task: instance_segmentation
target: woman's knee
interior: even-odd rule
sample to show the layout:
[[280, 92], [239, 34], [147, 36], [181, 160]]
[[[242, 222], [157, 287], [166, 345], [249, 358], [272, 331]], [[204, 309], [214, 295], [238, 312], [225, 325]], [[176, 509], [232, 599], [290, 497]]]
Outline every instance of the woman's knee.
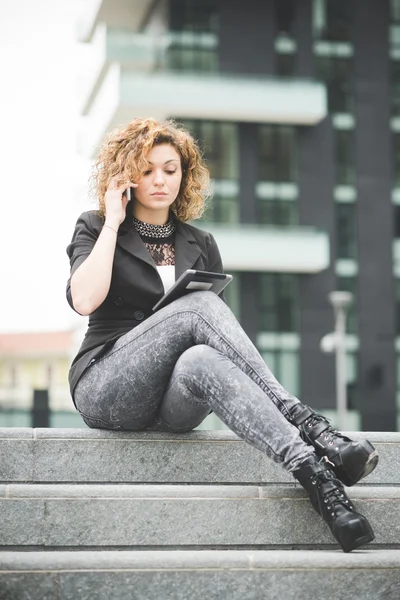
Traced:
[[181, 355], [176, 363], [173, 375], [177, 376], [181, 374], [186, 375], [195, 375], [204, 372], [204, 369], [210, 364], [214, 364], [219, 352], [210, 346], [204, 344], [200, 344], [191, 347], [184, 352]]
[[191, 293], [184, 296], [175, 302], [182, 304], [185, 308], [194, 309], [200, 312], [211, 311], [225, 310], [228, 308], [224, 301], [216, 294], [210, 291], [196, 291]]

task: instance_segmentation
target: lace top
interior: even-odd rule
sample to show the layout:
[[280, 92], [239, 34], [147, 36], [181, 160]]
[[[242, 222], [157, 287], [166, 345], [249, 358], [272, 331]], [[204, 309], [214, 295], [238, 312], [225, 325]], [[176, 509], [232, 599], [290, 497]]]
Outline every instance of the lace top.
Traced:
[[151, 256], [156, 266], [175, 266], [175, 248], [174, 244], [175, 238], [175, 225], [171, 219], [164, 225], [154, 225], [142, 222], [135, 218], [133, 218], [134, 225]]

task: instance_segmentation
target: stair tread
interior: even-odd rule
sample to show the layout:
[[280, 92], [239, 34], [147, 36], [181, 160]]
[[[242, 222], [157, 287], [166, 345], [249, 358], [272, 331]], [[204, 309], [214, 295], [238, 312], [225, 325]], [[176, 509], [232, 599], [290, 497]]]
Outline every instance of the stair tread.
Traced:
[[[68, 483], [125, 484], [211, 484], [248, 485], [291, 484], [294, 477], [264, 454], [229, 431], [195, 431], [184, 434], [172, 434], [156, 432], [132, 432], [128, 433], [86, 429], [64, 429], [0, 428], [0, 483], [5, 484], [34, 482], [44, 484]], [[392, 467], [400, 463], [400, 433], [354, 432], [353, 438], [369, 437], [375, 445], [379, 454], [378, 467], [366, 478], [359, 483], [364, 486], [385, 485], [400, 485], [400, 470]]]
[[[6, 501], [16, 499], [105, 499], [109, 498], [118, 499], [199, 499], [219, 499], [223, 500], [230, 499], [292, 499], [307, 498], [307, 494], [299, 484], [272, 484], [267, 486], [243, 485], [227, 485], [167, 484], [163, 485], [157, 484], [91, 484], [79, 483], [67, 484], [63, 483], [55, 484], [16, 483], [5, 485], [0, 485], [0, 500]], [[356, 499], [376, 500], [395, 499], [400, 498], [400, 486], [365, 486], [358, 485], [345, 489], [350, 497]]]
[[368, 569], [388, 569], [400, 567], [400, 549], [364, 549], [346, 555], [340, 550], [151, 550], [115, 551], [111, 550], [91, 551], [84, 550], [72, 551], [0, 551], [0, 572], [15, 571], [51, 571], [98, 570], [128, 570], [216, 569], [272, 569], [277, 570], [296, 569], [309, 569], [311, 564], [313, 569], [330, 570], [367, 568]]

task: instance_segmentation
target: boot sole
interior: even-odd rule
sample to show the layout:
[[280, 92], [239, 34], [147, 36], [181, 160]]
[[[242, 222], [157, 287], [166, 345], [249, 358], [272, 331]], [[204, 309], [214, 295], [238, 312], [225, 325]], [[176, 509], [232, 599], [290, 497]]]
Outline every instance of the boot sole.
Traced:
[[332, 533], [340, 545], [343, 551], [347, 553], [374, 540], [375, 536], [371, 527], [366, 518], [359, 514], [357, 519], [355, 518], [345, 523], [341, 530]]
[[341, 464], [335, 464], [335, 458], [328, 460], [334, 465], [333, 469], [336, 475], [345, 485], [349, 487], [355, 484], [362, 479], [370, 474], [374, 470], [378, 463], [379, 459], [378, 453], [368, 441], [364, 440], [359, 442], [350, 452], [341, 454]]
[[379, 460], [379, 456], [377, 451], [375, 449], [369, 456], [361, 475], [360, 478], [361, 479], [367, 476], [374, 470], [377, 465]]

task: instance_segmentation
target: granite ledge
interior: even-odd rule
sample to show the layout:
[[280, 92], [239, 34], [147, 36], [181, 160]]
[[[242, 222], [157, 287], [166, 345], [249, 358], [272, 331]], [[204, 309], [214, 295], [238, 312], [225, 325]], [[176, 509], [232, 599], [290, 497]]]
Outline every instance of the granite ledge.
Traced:
[[[101, 430], [86, 428], [77, 429], [69, 428], [0, 428], [0, 439], [10, 439], [10, 438], [34, 440], [46, 439], [67, 440], [79, 439], [92, 440], [125, 440], [130, 439], [134, 441], [162, 441], [197, 442], [201, 441], [208, 442], [237, 442], [246, 443], [232, 432], [228, 430], [217, 430], [209, 431], [203, 430], [180, 434], [175, 434], [163, 432], [149, 432], [145, 431], [137, 432], [128, 432]], [[373, 443], [400, 443], [400, 432], [368, 432], [355, 431], [351, 432], [343, 432], [354, 439], [368, 439]]]
[[328, 570], [353, 569], [400, 569], [400, 550], [368, 549], [346, 554], [338, 550], [262, 550], [256, 551], [234, 550], [175, 550], [115, 551], [106, 550], [98, 551], [16, 551], [0, 551], [0, 572], [5, 573], [11, 571], [19, 572], [68, 571], [90, 570], [95, 571], [164, 570], [185, 569], [189, 570], [204, 569], [264, 569], [275, 570], [300, 569], [309, 570], [311, 564], [314, 569]]

